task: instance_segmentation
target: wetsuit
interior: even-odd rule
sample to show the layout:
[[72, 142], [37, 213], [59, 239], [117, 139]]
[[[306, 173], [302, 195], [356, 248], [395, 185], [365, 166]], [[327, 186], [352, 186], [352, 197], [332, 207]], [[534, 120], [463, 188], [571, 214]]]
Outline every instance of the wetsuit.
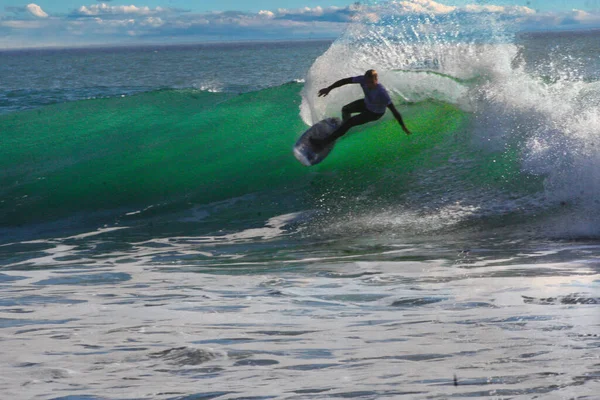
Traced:
[[[378, 83], [375, 88], [369, 89], [367, 85], [365, 76], [357, 76], [352, 78], [352, 83], [359, 83], [365, 95], [364, 99], [357, 100], [344, 106], [342, 109], [343, 123], [330, 136], [325, 139], [321, 139], [311, 138], [311, 143], [318, 148], [326, 146], [345, 134], [351, 127], [360, 125], [380, 119], [385, 113], [387, 106], [392, 103], [391, 99], [387, 91], [383, 85]], [[352, 116], [350, 115], [358, 113], [358, 115]]]

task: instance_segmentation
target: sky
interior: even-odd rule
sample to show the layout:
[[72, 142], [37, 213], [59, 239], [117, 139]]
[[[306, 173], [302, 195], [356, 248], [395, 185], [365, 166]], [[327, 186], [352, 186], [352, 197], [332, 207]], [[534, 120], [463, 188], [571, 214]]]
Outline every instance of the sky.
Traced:
[[342, 0], [85, 0], [0, 0], [0, 49], [55, 46], [66, 47], [96, 44], [111, 45], [145, 43], [182, 43], [216, 41], [313, 39], [337, 37], [351, 24], [366, 18], [375, 22], [391, 12], [398, 23], [414, 15], [444, 15], [459, 20], [468, 14], [489, 14], [516, 21], [526, 30], [568, 30], [600, 27], [600, 0], [383, 0], [346, 1]]

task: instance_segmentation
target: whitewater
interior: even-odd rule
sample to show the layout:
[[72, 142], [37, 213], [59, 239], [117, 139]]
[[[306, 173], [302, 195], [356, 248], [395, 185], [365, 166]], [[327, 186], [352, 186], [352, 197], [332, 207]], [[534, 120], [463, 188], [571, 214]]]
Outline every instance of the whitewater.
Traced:
[[[397, 3], [388, 2], [378, 19], [361, 14], [337, 40], [77, 49], [18, 50], [0, 51], [0, 342], [0, 388], [7, 398], [72, 399], [222, 399], [403, 398], [594, 399], [600, 389], [600, 260], [600, 161], [598, 128], [600, 97], [598, 32], [525, 32], [487, 12], [464, 17], [424, 15], [398, 23]], [[343, 87], [320, 99], [317, 90], [345, 77], [358, 75], [375, 67], [413, 135], [405, 136], [392, 115], [350, 131], [322, 164], [308, 168], [295, 161], [291, 146], [310, 125], [328, 116], [341, 116], [341, 106], [360, 97], [359, 87]]]

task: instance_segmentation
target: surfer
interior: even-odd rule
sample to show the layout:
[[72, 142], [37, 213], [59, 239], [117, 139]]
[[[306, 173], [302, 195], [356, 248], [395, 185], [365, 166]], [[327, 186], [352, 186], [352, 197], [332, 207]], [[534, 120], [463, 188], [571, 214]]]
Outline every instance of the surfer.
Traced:
[[[387, 108], [391, 110], [394, 116], [406, 134], [410, 135], [411, 133], [404, 124], [402, 117], [392, 102], [388, 93], [384, 86], [378, 82], [378, 75], [375, 70], [370, 69], [362, 76], [351, 77], [339, 80], [330, 86], [320, 90], [318, 96], [327, 96], [331, 90], [349, 84], [355, 83], [360, 84], [365, 95], [364, 99], [360, 99], [345, 105], [342, 109], [342, 116], [343, 122], [331, 135], [324, 139], [314, 138], [310, 137], [310, 141], [313, 147], [318, 150], [328, 145], [347, 133], [350, 128], [380, 119], [385, 113]], [[353, 116], [351, 115], [358, 113], [358, 115]]]

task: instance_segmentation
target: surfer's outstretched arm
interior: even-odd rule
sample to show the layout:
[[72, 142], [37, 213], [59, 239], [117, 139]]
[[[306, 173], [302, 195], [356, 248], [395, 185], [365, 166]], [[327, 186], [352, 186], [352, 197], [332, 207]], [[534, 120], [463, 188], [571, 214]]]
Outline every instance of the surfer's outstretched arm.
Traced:
[[335, 83], [326, 88], [321, 89], [319, 92], [319, 97], [323, 96], [327, 96], [331, 90], [345, 85], [354, 83], [352, 77], [348, 78], [347, 78], [336, 81]]
[[398, 122], [404, 131], [407, 135], [410, 135], [411, 133], [404, 124], [403, 119], [401, 115], [392, 102], [388, 106], [388, 107], [391, 111]]

